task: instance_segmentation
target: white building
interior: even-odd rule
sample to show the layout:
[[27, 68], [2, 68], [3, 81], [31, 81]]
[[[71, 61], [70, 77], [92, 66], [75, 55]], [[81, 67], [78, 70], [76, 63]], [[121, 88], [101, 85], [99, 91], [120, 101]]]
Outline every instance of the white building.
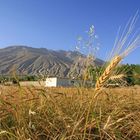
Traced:
[[47, 87], [62, 87], [60, 86], [66, 87], [73, 86], [81, 82], [79, 81], [81, 80], [73, 80], [65, 78], [61, 78], [54, 77], [50, 78], [46, 78], [45, 85]]

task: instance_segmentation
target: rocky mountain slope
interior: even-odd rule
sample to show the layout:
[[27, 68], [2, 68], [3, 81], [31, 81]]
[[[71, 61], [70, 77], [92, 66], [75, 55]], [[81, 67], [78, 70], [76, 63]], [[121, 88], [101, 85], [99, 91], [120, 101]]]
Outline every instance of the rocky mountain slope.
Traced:
[[[74, 51], [68, 51], [60, 50], [58, 51], [50, 50], [43, 48], [33, 48], [25, 46], [11, 46], [9, 47], [0, 49], [0, 74], [8, 75], [10, 74], [14, 71], [19, 74], [34, 74], [32, 75], [40, 74], [44, 74], [49, 76], [68, 77], [74, 73], [75, 71], [75, 75], [77, 73], [78, 75], [82, 73], [83, 68], [85, 67], [86, 57], [82, 54], [78, 52]], [[103, 61], [99, 59], [96, 59], [94, 63], [96, 64], [94, 65], [102, 65], [103, 63]]]

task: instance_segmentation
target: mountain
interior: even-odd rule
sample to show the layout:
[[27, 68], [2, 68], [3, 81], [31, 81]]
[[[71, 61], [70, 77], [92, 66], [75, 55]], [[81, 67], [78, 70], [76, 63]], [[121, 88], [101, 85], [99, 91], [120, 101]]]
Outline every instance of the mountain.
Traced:
[[[0, 49], [0, 74], [7, 75], [12, 74], [13, 71], [17, 73], [18, 74], [34, 74], [32, 75], [41, 74], [50, 76], [67, 77], [76, 75], [80, 75], [85, 66], [86, 60], [86, 56], [78, 52], [74, 51], [70, 51], [58, 50], [60, 51], [49, 50], [45, 48], [35, 48], [24, 46], [11, 46], [9, 47]], [[93, 64], [98, 65], [102, 65], [104, 62], [102, 60], [98, 59], [96, 59], [94, 63], [92, 62]]]

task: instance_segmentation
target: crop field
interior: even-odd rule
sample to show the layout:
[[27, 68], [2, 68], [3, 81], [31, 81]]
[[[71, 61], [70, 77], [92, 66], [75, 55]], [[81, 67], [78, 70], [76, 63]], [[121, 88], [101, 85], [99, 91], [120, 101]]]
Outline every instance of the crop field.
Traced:
[[1, 86], [0, 89], [0, 140], [83, 140], [136, 140], [140, 140], [140, 87], [138, 86], [118, 88], [104, 88], [100, 93], [97, 98], [93, 98], [94, 92], [94, 88], [55, 88], [33, 87], [7, 86]]
[[0, 140], [140, 140], [140, 18], [140, 0], [107, 0], [71, 0], [67, 1], [37, 0], [12, 0], [1, 1], [0, 6], [0, 16], [1, 20], [0, 25], [1, 30], [0, 35], [0, 127]]

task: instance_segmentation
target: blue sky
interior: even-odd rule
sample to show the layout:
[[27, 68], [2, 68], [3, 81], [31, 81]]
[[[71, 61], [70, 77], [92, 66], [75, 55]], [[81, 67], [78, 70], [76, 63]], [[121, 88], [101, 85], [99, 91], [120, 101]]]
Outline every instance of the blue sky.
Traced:
[[[130, 17], [134, 15], [136, 11], [140, 9], [140, 0], [0, 0], [0, 48], [13, 45], [25, 45], [33, 47], [40, 47], [57, 50], [63, 49], [66, 50], [74, 50], [76, 45], [78, 35], [79, 36], [85, 36], [85, 31], [88, 30], [91, 25], [94, 25], [96, 34], [99, 36], [100, 49], [98, 53], [98, 57], [104, 59], [111, 50], [114, 43], [117, 32], [120, 25], [124, 26]], [[124, 63], [133, 63], [140, 64], [140, 48], [139, 48], [133, 52], [125, 59]], [[136, 26], [138, 29], [140, 26], [140, 17]]]

